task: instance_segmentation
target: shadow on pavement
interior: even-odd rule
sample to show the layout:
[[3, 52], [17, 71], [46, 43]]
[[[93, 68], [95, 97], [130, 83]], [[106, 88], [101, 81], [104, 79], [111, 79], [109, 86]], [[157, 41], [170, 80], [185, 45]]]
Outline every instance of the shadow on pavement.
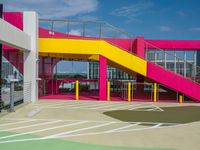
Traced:
[[189, 123], [197, 121], [200, 121], [200, 106], [182, 106], [177, 107], [165, 107], [161, 108], [165, 111], [144, 111], [128, 110], [124, 110], [110, 111], [104, 112], [104, 115], [123, 121], [130, 122], [151, 122], [170, 123]]

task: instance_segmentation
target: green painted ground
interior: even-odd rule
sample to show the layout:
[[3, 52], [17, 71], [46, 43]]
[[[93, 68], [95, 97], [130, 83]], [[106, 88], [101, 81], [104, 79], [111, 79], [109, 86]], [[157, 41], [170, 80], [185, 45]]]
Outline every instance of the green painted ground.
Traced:
[[[6, 143], [0, 144], [0, 149], [3, 150], [67, 150], [65, 149], [70, 150], [174, 150], [176, 149], [160, 148], [132, 148], [122, 147], [106, 146], [89, 144], [85, 144], [81, 143], [68, 141], [64, 140], [54, 139], [48, 139], [50, 140], [46, 140], [30, 141], [22, 142]], [[23, 136], [23, 138], [35, 138], [38, 136], [30, 135], [25, 135], [27, 136]], [[8, 133], [4, 132], [6, 133], [0, 133], [0, 137], [13, 134], [15, 133]], [[12, 138], [12, 140], [15, 139], [22, 139], [22, 137], [15, 137], [17, 138]], [[0, 140], [0, 141], [11, 140], [11, 138], [7, 138], [9, 139]]]

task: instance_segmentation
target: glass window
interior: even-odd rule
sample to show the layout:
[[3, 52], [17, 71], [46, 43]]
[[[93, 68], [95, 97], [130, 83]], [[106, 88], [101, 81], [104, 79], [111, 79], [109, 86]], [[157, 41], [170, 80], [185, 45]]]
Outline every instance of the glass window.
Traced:
[[149, 50], [147, 54], [147, 59], [150, 60], [155, 60], [155, 51], [153, 50]]
[[184, 60], [185, 51], [175, 51], [176, 55], [176, 57], [180, 60]]
[[156, 60], [161, 60], [159, 61], [164, 60], [164, 51], [158, 50], [156, 52], [156, 56], [157, 56]]
[[184, 62], [177, 62], [176, 65], [176, 72], [179, 74], [184, 76]]
[[194, 60], [194, 51], [186, 51], [186, 60]]
[[187, 77], [191, 77], [192, 75], [192, 64], [186, 63], [186, 75]]
[[175, 57], [174, 56], [174, 51], [165, 51], [166, 56], [166, 60], [174, 61]]
[[166, 64], [167, 69], [172, 70], [170, 71], [174, 71], [174, 63], [168, 62]]

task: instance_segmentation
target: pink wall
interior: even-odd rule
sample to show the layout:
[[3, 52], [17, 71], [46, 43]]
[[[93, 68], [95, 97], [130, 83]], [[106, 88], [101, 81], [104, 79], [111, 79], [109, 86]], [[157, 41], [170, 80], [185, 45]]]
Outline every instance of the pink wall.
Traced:
[[[21, 30], [23, 30], [23, 13], [21, 12], [4, 12], [3, 15], [4, 20], [8, 22]], [[4, 50], [8, 49], [12, 49], [13, 50], [14, 48], [4, 45], [3, 44], [3, 48]]]
[[[200, 51], [200, 40], [150, 40], [146, 39], [145, 41], [162, 49], [192, 49], [190, 50], [194, 49], [196, 50], [199, 49]], [[149, 48], [153, 48], [152, 46], [148, 46]]]
[[154, 64], [150, 62], [148, 62], [147, 65], [147, 77], [159, 83], [161, 83], [166, 86], [172, 89], [180, 92], [185, 94], [185, 95], [198, 100], [200, 101], [200, 91], [199, 93], [200, 86], [197, 84], [188, 79], [187, 79], [180, 75], [180, 76], [176, 74], [171, 71], [166, 70], [162, 67]]
[[[11, 64], [13, 64], [22, 74], [23, 72], [23, 54], [19, 52], [19, 51], [9, 46], [3, 45], [3, 50], [4, 50], [3, 54], [5, 58], [11, 62]], [[4, 20], [6, 20], [8, 22], [21, 30], [23, 30], [23, 13], [21, 12], [4, 12], [3, 15]]]

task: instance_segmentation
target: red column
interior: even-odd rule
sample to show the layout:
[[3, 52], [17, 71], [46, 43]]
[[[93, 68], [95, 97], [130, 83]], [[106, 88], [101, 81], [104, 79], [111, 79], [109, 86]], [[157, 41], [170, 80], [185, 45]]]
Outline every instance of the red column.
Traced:
[[106, 100], [106, 83], [107, 79], [106, 81], [107, 77], [107, 60], [104, 56], [100, 55], [99, 60], [99, 100]]

